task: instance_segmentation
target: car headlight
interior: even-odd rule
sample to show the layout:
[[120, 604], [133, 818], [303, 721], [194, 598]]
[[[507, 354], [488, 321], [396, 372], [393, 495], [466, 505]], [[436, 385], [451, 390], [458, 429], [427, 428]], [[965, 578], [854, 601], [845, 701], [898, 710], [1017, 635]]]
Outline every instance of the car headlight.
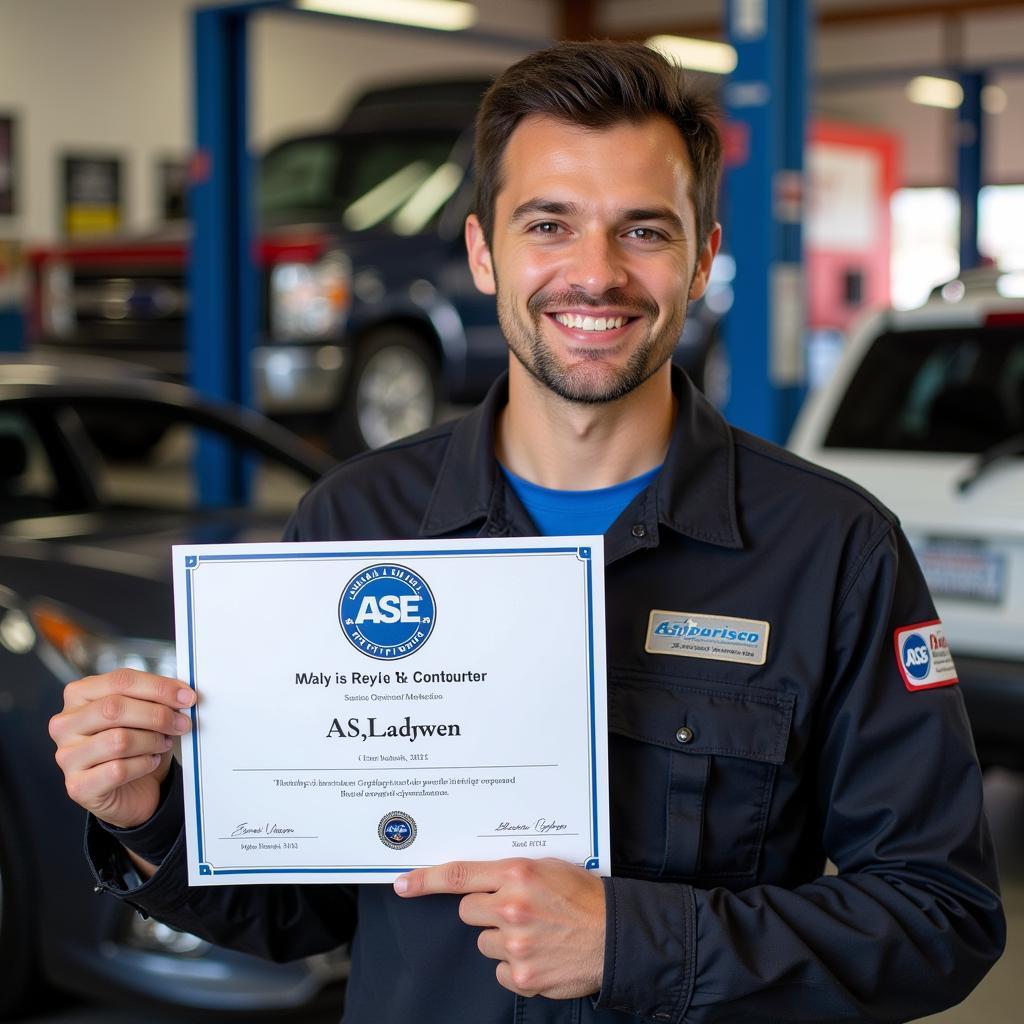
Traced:
[[347, 257], [339, 252], [330, 252], [315, 263], [281, 262], [272, 267], [270, 281], [270, 314], [272, 337], [279, 341], [334, 338], [343, 330], [351, 303], [351, 266]]
[[125, 667], [176, 678], [176, 659], [174, 643], [153, 639], [120, 637], [87, 620], [86, 616], [50, 602], [38, 602], [30, 608], [30, 618], [42, 643], [39, 648], [40, 655], [58, 676], [68, 681], [81, 676], [99, 674], [121, 667]]
[[73, 274], [69, 265], [60, 261], [50, 261], [44, 265], [42, 273], [41, 306], [40, 313], [44, 330], [47, 334], [58, 337], [68, 337], [73, 333], [76, 323], [76, 314], [74, 304]]

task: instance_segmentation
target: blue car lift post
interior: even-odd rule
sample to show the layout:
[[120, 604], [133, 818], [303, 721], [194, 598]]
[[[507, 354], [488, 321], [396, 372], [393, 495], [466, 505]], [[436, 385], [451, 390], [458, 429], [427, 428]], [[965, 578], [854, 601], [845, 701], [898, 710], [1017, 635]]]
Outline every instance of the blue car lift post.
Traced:
[[978, 208], [983, 172], [983, 112], [981, 99], [985, 81], [985, 74], [976, 70], [961, 73], [959, 80], [963, 91], [963, 101], [957, 112], [957, 187], [960, 205], [959, 256], [961, 272], [978, 266], [980, 261], [978, 241]]
[[[200, 9], [194, 13], [195, 151], [192, 163], [189, 201], [193, 232], [188, 267], [189, 308], [187, 329], [191, 384], [205, 396], [250, 405], [250, 351], [258, 320], [258, 279], [252, 251], [252, 181], [248, 155], [247, 28], [249, 12], [263, 5], [255, 3]], [[207, 507], [245, 504], [249, 495], [249, 475], [240, 454], [216, 439], [200, 435], [194, 466], [200, 505]]]
[[[253, 167], [248, 148], [248, 20], [252, 14], [276, 9], [307, 17], [325, 18], [384, 30], [436, 36], [438, 30], [298, 10], [287, 0], [251, 0], [200, 8], [193, 14], [195, 151], [190, 178], [190, 214], [193, 232], [187, 282], [190, 304], [186, 324], [191, 384], [206, 397], [251, 405], [251, 349], [259, 328], [259, 277], [254, 258], [254, 208]], [[251, 482], [249, 469], [240, 455], [213, 438], [200, 437], [194, 465], [200, 505], [208, 507], [243, 504], [248, 500]], [[550, 41], [540, 38], [514, 36], [470, 29], [458, 33], [464, 40], [525, 52]]]
[[784, 442], [804, 396], [806, 379], [804, 278], [801, 263], [801, 229], [804, 155], [808, 101], [809, 6], [807, 0], [727, 0], [728, 39], [737, 51], [738, 63], [725, 89], [726, 110], [735, 144], [725, 178], [725, 211], [727, 248], [737, 260], [733, 288], [737, 297], [725, 320], [725, 339], [731, 371], [731, 393], [724, 413], [737, 426], [774, 441]]

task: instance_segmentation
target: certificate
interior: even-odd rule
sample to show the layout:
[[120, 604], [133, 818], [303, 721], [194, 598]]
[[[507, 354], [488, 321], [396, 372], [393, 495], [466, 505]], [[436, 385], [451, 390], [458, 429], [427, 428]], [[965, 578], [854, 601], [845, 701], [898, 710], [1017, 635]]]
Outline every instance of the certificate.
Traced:
[[533, 538], [175, 546], [173, 556], [178, 673], [198, 694], [182, 749], [190, 885], [286, 882], [389, 882], [402, 872], [455, 859], [489, 860], [515, 856], [560, 858], [601, 874], [609, 874], [606, 694], [602, 537]]

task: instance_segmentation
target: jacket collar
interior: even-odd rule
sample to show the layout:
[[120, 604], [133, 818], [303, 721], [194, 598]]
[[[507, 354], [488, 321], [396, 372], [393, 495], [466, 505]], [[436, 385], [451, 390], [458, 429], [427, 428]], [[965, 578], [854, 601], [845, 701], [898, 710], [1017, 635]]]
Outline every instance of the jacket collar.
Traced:
[[[664, 467], [654, 481], [658, 522], [692, 539], [729, 548], [743, 548], [736, 509], [734, 445], [730, 427], [681, 370], [672, 367], [672, 386], [678, 400], [678, 413]], [[497, 536], [508, 532], [508, 515], [516, 513], [494, 456], [496, 418], [508, 400], [507, 373], [494, 383], [483, 402], [456, 424], [420, 529], [421, 536], [437, 536], [464, 529], [474, 523], [482, 523], [481, 534]]]

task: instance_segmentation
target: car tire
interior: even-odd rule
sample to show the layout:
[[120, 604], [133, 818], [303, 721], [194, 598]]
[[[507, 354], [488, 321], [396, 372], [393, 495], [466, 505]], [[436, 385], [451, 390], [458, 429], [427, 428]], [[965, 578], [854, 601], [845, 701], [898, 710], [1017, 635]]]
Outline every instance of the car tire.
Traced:
[[366, 449], [379, 447], [429, 427], [437, 414], [439, 395], [439, 373], [438, 360], [432, 348], [420, 335], [405, 327], [391, 326], [377, 329], [368, 334], [359, 346], [340, 410], [330, 431], [330, 446], [334, 454], [341, 457]]
[[10, 1019], [25, 1009], [29, 998], [36, 989], [36, 975], [34, 967], [35, 938], [30, 917], [30, 887], [28, 867], [24, 857], [19, 855], [13, 841], [19, 831], [5, 801], [0, 796], [0, 963], [2, 967], [3, 983], [0, 987], [0, 1020]]

